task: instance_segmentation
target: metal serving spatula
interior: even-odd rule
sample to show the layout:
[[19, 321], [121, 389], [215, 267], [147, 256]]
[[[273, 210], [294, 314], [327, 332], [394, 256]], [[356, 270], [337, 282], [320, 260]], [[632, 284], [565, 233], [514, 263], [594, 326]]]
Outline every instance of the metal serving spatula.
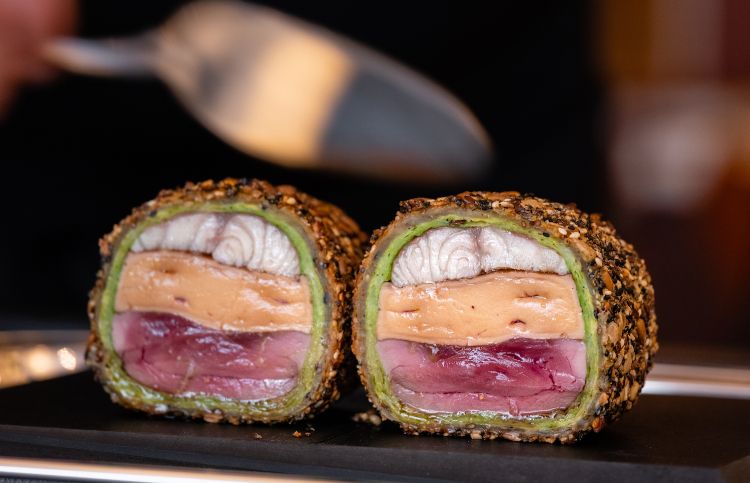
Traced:
[[182, 8], [160, 28], [135, 37], [102, 40], [58, 39], [47, 47], [46, 55], [54, 64], [77, 73], [100, 76], [155, 75], [162, 79], [183, 103], [207, 128], [240, 150], [285, 166], [330, 169], [386, 178], [430, 181], [471, 179], [482, 173], [490, 158], [490, 145], [487, 135], [471, 112], [448, 92], [409, 69], [366, 48], [330, 32], [268, 8], [235, 1], [199, 1]]

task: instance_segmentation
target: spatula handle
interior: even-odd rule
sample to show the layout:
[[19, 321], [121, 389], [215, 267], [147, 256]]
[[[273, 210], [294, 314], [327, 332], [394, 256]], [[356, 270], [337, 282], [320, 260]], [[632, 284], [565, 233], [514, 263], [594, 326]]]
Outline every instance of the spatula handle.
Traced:
[[43, 52], [46, 59], [53, 64], [68, 71], [80, 74], [95, 76], [132, 76], [136, 77], [149, 75], [153, 73], [154, 34], [148, 33], [136, 37], [96, 40], [91, 40], [76, 38], [59, 38], [45, 45]]

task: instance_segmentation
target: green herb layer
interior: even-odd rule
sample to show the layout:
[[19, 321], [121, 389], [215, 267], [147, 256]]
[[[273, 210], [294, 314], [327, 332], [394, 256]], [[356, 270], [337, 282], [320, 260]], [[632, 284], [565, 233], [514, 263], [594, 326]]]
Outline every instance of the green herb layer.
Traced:
[[[583, 418], [596, 392], [597, 375], [601, 353], [597, 340], [597, 323], [594, 312], [590, 286], [578, 259], [569, 247], [562, 242], [537, 230], [524, 227], [512, 220], [502, 217], [467, 217], [456, 215], [446, 215], [414, 225], [395, 237], [378, 257], [366, 291], [364, 329], [367, 372], [371, 388], [391, 415], [401, 422], [416, 425], [426, 425], [455, 426], [472, 424], [486, 426], [500, 426], [517, 429], [553, 430], [568, 427]], [[393, 263], [397, 255], [408, 242], [433, 228], [449, 226], [473, 227], [491, 225], [530, 237], [544, 246], [554, 249], [563, 257], [576, 285], [578, 298], [583, 314], [587, 372], [586, 384], [574, 403], [566, 410], [547, 415], [516, 418], [509, 415], [488, 411], [476, 411], [461, 413], [425, 412], [403, 403], [391, 393], [389, 380], [383, 368], [376, 346], [377, 341], [376, 330], [380, 292], [382, 284], [390, 280]]]
[[[102, 343], [107, 355], [106, 365], [113, 388], [125, 398], [158, 407], [207, 412], [219, 409], [225, 413], [245, 416], [249, 418], [268, 419], [296, 413], [304, 405], [306, 396], [312, 391], [317, 381], [316, 367], [324, 354], [324, 338], [329, 314], [324, 302], [324, 288], [313, 261], [312, 250], [302, 231], [291, 218], [281, 212], [265, 209], [258, 204], [233, 202], [229, 203], [209, 202], [165, 207], [127, 232], [121, 240], [113, 257], [100, 304], [98, 327]], [[261, 217], [278, 228], [289, 238], [299, 257], [301, 274], [307, 278], [311, 293], [313, 312], [313, 321], [309, 348], [295, 388], [282, 397], [258, 401], [243, 401], [201, 394], [186, 396], [175, 395], [162, 392], [140, 385], [127, 374], [113, 346], [111, 332], [114, 313], [114, 301], [124, 261], [132, 245], [145, 228], [187, 212], [247, 213]]]

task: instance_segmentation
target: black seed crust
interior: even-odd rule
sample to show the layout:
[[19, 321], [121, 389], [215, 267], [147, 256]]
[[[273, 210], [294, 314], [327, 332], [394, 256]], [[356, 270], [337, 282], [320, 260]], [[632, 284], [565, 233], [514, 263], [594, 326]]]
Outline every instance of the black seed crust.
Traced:
[[[125, 407], [149, 413], [200, 419], [210, 422], [228, 422], [234, 424], [257, 422], [271, 423], [296, 420], [309, 417], [329, 407], [351, 383], [355, 364], [349, 348], [351, 329], [352, 289], [353, 279], [362, 256], [367, 237], [353, 220], [337, 207], [300, 192], [288, 185], [274, 186], [264, 181], [228, 178], [218, 182], [209, 180], [199, 183], [188, 183], [181, 189], [161, 191], [157, 197], [135, 209], [98, 242], [103, 262], [95, 285], [90, 294], [88, 312], [91, 323], [91, 332], [88, 343], [87, 361], [94, 370], [97, 379], [115, 402]], [[204, 410], [186, 410], [174, 407], [160, 408], [118, 391], [109, 368], [109, 362], [113, 356], [105, 351], [98, 328], [100, 304], [106, 280], [111, 268], [111, 258], [125, 234], [145, 219], [167, 206], [209, 202], [256, 202], [264, 206], [270, 205], [295, 219], [307, 234], [313, 248], [312, 254], [326, 289], [325, 296], [331, 315], [324, 357], [318, 364], [317, 371], [319, 382], [306, 397], [304, 405], [292, 414], [270, 417], [250, 417], [245, 414], [229, 414], [219, 407], [211, 407]]]
[[353, 349], [359, 361], [359, 373], [371, 401], [384, 418], [399, 422], [399, 414], [391, 414], [371, 387], [365, 364], [364, 322], [366, 289], [375, 262], [395, 234], [421, 220], [451, 212], [492, 212], [564, 242], [578, 257], [591, 286], [598, 340], [602, 354], [600, 367], [595, 375], [597, 392], [582, 418], [567, 428], [541, 431], [513, 429], [501, 426], [458, 426], [431, 424], [419, 425], [400, 423], [405, 432], [411, 434], [428, 433], [470, 437], [474, 439], [491, 439], [502, 438], [515, 441], [574, 443], [590, 432], [598, 432], [607, 424], [617, 419], [635, 404], [658, 348], [653, 286], [644, 261], [638, 256], [633, 247], [618, 236], [613, 226], [598, 215], [584, 213], [575, 207], [516, 192], [465, 192], [460, 194], [436, 199], [418, 198], [402, 202], [394, 220], [387, 226], [375, 231], [371, 238], [371, 246], [364, 258], [355, 284], [353, 330]]

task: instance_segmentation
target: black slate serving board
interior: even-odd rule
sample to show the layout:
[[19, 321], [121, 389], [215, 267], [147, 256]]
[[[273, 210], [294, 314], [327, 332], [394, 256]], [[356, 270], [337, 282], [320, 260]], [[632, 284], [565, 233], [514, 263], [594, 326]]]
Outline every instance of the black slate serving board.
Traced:
[[[750, 482], [750, 400], [644, 396], [624, 419], [574, 446], [517, 443], [502, 441], [477, 441], [429, 436], [417, 437], [402, 435], [397, 427], [389, 422], [377, 427], [351, 421], [352, 414], [369, 407], [361, 392], [344, 399], [334, 408], [312, 422], [272, 426], [232, 426], [156, 418], [128, 411], [112, 404], [89, 372], [0, 391], [0, 456], [57, 458], [69, 460], [290, 473], [351, 479], [382, 480], [584, 482], [717, 481]], [[299, 438], [292, 435], [296, 430], [303, 434]]]

